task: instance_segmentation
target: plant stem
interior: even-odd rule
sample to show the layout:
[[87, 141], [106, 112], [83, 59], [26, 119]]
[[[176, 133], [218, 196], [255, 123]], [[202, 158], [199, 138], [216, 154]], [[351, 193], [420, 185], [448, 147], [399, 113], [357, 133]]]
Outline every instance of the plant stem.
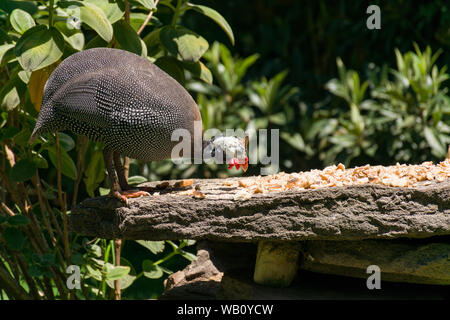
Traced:
[[[139, 29], [137, 33], [139, 36], [140, 34], [147, 25], [149, 22], [154, 12], [155, 11], [151, 11], [148, 15], [144, 22]], [[160, 0], [155, 0], [155, 7], [156, 7], [159, 1]]]
[[177, 6], [176, 6], [174, 15], [172, 21], [171, 25], [174, 26], [175, 26], [181, 12], [181, 10], [182, 0], [177, 0]]
[[67, 265], [70, 265], [70, 252], [68, 232], [67, 222], [66, 201], [66, 195], [62, 191], [62, 181], [61, 173], [62, 169], [61, 162], [61, 148], [60, 143], [59, 134], [57, 131], [55, 134], [56, 141], [57, 157], [57, 179], [58, 197], [61, 210], [62, 214], [63, 224], [63, 234], [64, 238], [63, 239], [65, 251], [65, 258]]
[[[120, 262], [122, 243], [122, 239], [114, 239], [115, 262], [115, 266], [120, 266]], [[121, 300], [121, 296], [120, 279], [114, 281], [115, 296], [115, 300]]]
[[52, 27], [53, 25], [53, 18], [54, 4], [54, 0], [50, 0], [50, 3], [48, 8], [49, 10], [49, 26]]
[[86, 159], [85, 158], [88, 146], [88, 141], [86, 136], [79, 136], [77, 140], [78, 147], [77, 170], [77, 180], [76, 178], [74, 189], [72, 201], [72, 206], [76, 206], [75, 205], [77, 201], [79, 186], [80, 185], [83, 174], [85, 167], [85, 163]]
[[125, 5], [125, 20], [129, 25], [130, 23], [130, 6], [128, 0], [126, 0], [124, 1]]

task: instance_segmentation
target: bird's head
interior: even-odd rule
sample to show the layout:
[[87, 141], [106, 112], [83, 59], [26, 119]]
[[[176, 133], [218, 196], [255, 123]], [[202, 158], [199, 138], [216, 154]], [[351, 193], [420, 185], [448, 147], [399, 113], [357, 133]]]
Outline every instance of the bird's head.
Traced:
[[235, 167], [238, 171], [241, 166], [245, 172], [248, 168], [248, 159], [246, 151], [248, 143], [248, 137], [242, 138], [231, 136], [219, 136], [213, 137], [210, 141], [209, 146], [212, 158], [220, 157], [222, 161], [228, 164], [228, 169]]

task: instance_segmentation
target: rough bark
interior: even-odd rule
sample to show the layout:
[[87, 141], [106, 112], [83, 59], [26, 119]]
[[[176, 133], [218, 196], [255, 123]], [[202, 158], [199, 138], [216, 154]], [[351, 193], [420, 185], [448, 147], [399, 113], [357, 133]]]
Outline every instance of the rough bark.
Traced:
[[82, 234], [107, 238], [115, 238], [149, 240], [204, 239], [223, 241], [252, 242], [260, 240], [357, 240], [372, 238], [396, 238], [400, 237], [423, 238], [436, 235], [450, 235], [450, 179], [444, 182], [410, 188], [391, 187], [372, 184], [298, 191], [278, 192], [258, 194], [247, 200], [235, 200], [235, 195], [239, 188], [224, 186], [222, 178], [213, 180], [195, 180], [195, 186], [207, 197], [203, 198], [175, 194], [175, 190], [169, 188], [156, 195], [129, 200], [128, 206], [123, 206], [114, 199], [103, 197], [88, 199], [72, 209], [69, 219], [69, 225], [71, 230]]

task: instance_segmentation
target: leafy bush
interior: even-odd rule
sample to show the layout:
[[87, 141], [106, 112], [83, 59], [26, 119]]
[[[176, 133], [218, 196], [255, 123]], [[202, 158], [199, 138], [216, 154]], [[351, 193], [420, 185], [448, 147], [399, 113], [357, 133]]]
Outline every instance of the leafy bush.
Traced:
[[[329, 81], [326, 86], [329, 91], [343, 99], [348, 106], [347, 110], [341, 113], [337, 121], [330, 119], [328, 124], [334, 127], [335, 134], [331, 132], [320, 138], [328, 140], [331, 144], [325, 153], [324, 161], [328, 164], [338, 160], [346, 164], [361, 164], [365, 162], [386, 164], [393, 161], [415, 163], [431, 159], [436, 160], [443, 159], [447, 152], [447, 147], [450, 143], [450, 98], [447, 94], [448, 89], [442, 85], [449, 77], [446, 66], [439, 68], [435, 63], [441, 52], [433, 53], [428, 46], [423, 53], [415, 44], [415, 52], [410, 51], [402, 55], [396, 48], [397, 69], [390, 69], [390, 75], [386, 70], [372, 73], [370, 79], [361, 83], [358, 73], [352, 70], [346, 70], [342, 61], [337, 58], [337, 63], [340, 77]], [[365, 100], [367, 91], [371, 97]]]
[[[139, 273], [127, 259], [116, 255], [118, 242], [96, 239], [92, 240], [69, 233], [67, 229], [67, 216], [70, 212], [70, 207], [84, 197], [107, 193], [109, 189], [104, 183], [105, 173], [101, 144], [89, 142], [83, 137], [76, 137], [71, 133], [48, 134], [29, 146], [28, 141], [41, 105], [43, 87], [51, 73], [63, 59], [79, 51], [96, 47], [113, 47], [128, 50], [151, 60], [183, 84], [186, 77], [212, 83], [211, 71], [200, 61], [210, 44], [201, 36], [178, 23], [184, 14], [206, 17], [218, 24], [233, 43], [234, 35], [226, 20], [215, 10], [183, 0], [169, 1], [140, 0], [128, 1], [91, 0], [77, 1], [15, 1], [8, 0], [0, 2], [0, 85], [0, 139], [1, 143], [0, 188], [0, 298], [19, 299], [86, 299], [119, 297], [120, 293], [113, 291], [118, 280], [124, 290], [141, 276], [162, 281], [163, 274], [172, 273], [166, 266], [179, 255], [186, 260], [179, 262], [177, 268], [184, 266], [194, 256], [183, 248], [192, 245], [193, 241], [169, 242], [138, 242], [150, 250], [141, 261], [134, 262], [142, 265]], [[66, 268], [73, 264], [78, 265], [83, 275], [82, 290], [72, 291], [66, 287]], [[130, 176], [130, 184], [145, 182], [145, 166], [133, 162], [131, 172], [139, 171], [139, 175]]]

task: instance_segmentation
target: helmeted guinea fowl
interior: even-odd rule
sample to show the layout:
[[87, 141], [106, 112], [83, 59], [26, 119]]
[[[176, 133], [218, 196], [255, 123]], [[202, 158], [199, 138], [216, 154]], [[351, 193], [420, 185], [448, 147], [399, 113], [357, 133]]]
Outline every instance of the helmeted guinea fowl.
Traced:
[[203, 148], [209, 148], [209, 153], [213, 158], [219, 149], [224, 154], [224, 158], [230, 159], [228, 153], [237, 153], [238, 158], [232, 158], [229, 166], [241, 164], [245, 171], [248, 165], [243, 140], [235, 137], [221, 137], [207, 141], [203, 139], [202, 129], [198, 135], [193, 125], [197, 121], [201, 126], [201, 115], [195, 102], [186, 90], [175, 80], [148, 60], [127, 51], [107, 48], [96, 48], [77, 53], [64, 60], [52, 73], [44, 88], [42, 105], [37, 122], [31, 137], [31, 142], [40, 135], [49, 132], [68, 129], [78, 134], [87, 136], [91, 140], [104, 142], [105, 146], [103, 153], [107, 171], [111, 181], [111, 193], [119, 199], [126, 202], [126, 198], [142, 195], [146, 192], [134, 192], [127, 182], [119, 155], [146, 161], [157, 161], [171, 158], [172, 149], [178, 142], [171, 139], [173, 132], [177, 129], [185, 129], [190, 133], [192, 147], [196, 139]]

